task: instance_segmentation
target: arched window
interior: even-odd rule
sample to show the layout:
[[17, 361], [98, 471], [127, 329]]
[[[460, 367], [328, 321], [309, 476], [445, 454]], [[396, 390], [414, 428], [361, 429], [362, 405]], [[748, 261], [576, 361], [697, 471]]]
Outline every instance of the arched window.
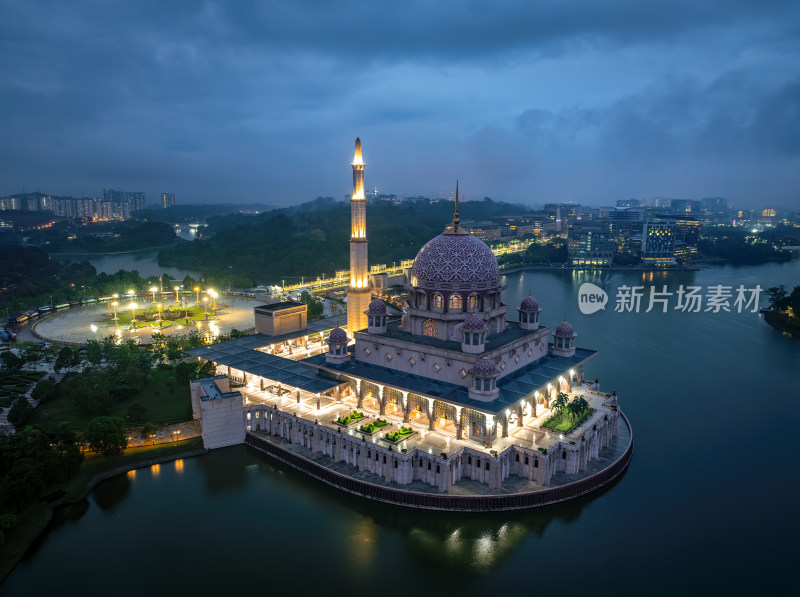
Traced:
[[436, 322], [431, 319], [427, 319], [423, 324], [423, 335], [430, 337], [438, 337], [438, 326]]
[[454, 311], [456, 310], [461, 311], [463, 302], [461, 296], [458, 294], [452, 294], [449, 299], [449, 309]]
[[497, 330], [497, 323], [496, 319], [492, 319], [489, 321], [488, 328], [488, 334], [491, 335], [495, 334]]
[[434, 293], [431, 300], [431, 307], [434, 308], [442, 308], [443, 306], [443, 299], [442, 295], [438, 293]]
[[480, 309], [480, 299], [477, 294], [473, 294], [468, 297], [468, 309], [471, 311], [476, 311]]
[[422, 292], [418, 293], [418, 303], [417, 303], [420, 308], [426, 309], [427, 307], [427, 297], [426, 293]]

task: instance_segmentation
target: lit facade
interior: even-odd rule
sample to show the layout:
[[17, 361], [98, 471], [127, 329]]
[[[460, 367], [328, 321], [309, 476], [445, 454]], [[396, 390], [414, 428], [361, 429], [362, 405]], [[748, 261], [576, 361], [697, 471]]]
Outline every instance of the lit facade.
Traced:
[[362, 155], [360, 139], [356, 139], [354, 157], [352, 164], [353, 176], [353, 190], [351, 198], [351, 227], [350, 250], [350, 282], [347, 292], [347, 327], [351, 334], [355, 331], [367, 328], [367, 319], [364, 313], [371, 299], [371, 291], [369, 279], [368, 250], [368, 244], [366, 232], [366, 202], [364, 192], [364, 170], [365, 166]]
[[[584, 382], [583, 366], [596, 352], [575, 346], [576, 331], [565, 321], [552, 328], [539, 321], [542, 310], [530, 294], [513, 310], [503, 302], [499, 266], [490, 248], [460, 225], [458, 187], [452, 224], [421, 248], [408, 271], [408, 296], [399, 315], [357, 283], [366, 279], [366, 235], [361, 204], [363, 193], [363, 164], [358, 140], [354, 162], [350, 281], [348, 292], [348, 330], [338, 327], [319, 332], [326, 347], [323, 352], [308, 344], [308, 329], [277, 337], [262, 333], [187, 352], [212, 363], [225, 380], [214, 386], [214, 378], [192, 381], [194, 414], [202, 420], [208, 411], [217, 430], [204, 435], [223, 443], [236, 437], [236, 429], [223, 414], [231, 412], [248, 435], [266, 440], [277, 438], [302, 450], [380, 477], [383, 482], [403, 486], [419, 481], [446, 493], [465, 478], [499, 489], [511, 477], [520, 477], [539, 487], [548, 486], [556, 473], [577, 474], [618, 436], [621, 421], [616, 395], [602, 394], [596, 385]], [[581, 398], [589, 404], [585, 419], [561, 433], [546, 429], [561, 401]], [[352, 319], [354, 305], [366, 295], [360, 319]], [[285, 352], [277, 346], [296, 343]], [[373, 429], [361, 422], [385, 425]], [[353, 423], [347, 413], [359, 415]]]

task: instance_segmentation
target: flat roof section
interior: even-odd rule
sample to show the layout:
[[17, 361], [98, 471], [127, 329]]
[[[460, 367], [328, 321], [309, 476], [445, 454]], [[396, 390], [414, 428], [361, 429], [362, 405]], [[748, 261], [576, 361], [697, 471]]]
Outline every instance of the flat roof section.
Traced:
[[297, 361], [262, 352], [256, 349], [268, 344], [262, 340], [270, 337], [258, 334], [203, 347], [187, 350], [186, 353], [224, 366], [228, 366], [241, 371], [314, 393], [326, 391], [341, 384], [342, 382], [317, 375], [316, 369]]

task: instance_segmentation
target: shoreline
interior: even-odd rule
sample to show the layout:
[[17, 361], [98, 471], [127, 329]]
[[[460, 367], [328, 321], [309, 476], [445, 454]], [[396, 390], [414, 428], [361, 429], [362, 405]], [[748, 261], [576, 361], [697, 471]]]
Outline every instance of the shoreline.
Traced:
[[[69, 485], [77, 480], [74, 478], [65, 484], [66, 495], [56, 503], [44, 506], [47, 510], [39, 515], [34, 511], [42, 505], [41, 500], [30, 508], [28, 514], [36, 519], [29, 524], [31, 532], [27, 537], [23, 537], [12, 553], [4, 554], [4, 560], [0, 566], [0, 588], [5, 580], [10, 575], [36, 542], [47, 530], [58, 510], [68, 508], [85, 500], [99, 483], [132, 470], [136, 470], [181, 459], [197, 457], [208, 452], [206, 448], [202, 447], [188, 449], [173, 453], [146, 459], [119, 464], [108, 469], [99, 471], [87, 480], [76, 496], [69, 498]], [[19, 524], [25, 516], [25, 511], [19, 514]], [[6, 543], [10, 533], [7, 531]]]
[[[794, 322], [788, 316], [772, 311], [764, 311], [763, 313], [765, 322], [774, 329], [782, 333], [788, 334], [794, 338], [800, 338], [800, 321]], [[791, 323], [795, 323], [794, 327], [788, 324]]]

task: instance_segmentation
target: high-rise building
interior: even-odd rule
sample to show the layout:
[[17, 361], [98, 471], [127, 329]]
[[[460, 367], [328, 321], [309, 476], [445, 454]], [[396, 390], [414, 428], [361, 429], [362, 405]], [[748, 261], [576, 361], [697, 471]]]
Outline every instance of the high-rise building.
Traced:
[[175, 203], [175, 197], [174, 193], [165, 193], [167, 192], [161, 194], [161, 202], [162, 208], [174, 207]]
[[365, 165], [362, 155], [360, 138], [356, 138], [354, 157], [352, 164], [353, 176], [353, 190], [351, 198], [351, 228], [350, 251], [350, 285], [347, 292], [347, 325], [351, 338], [354, 333], [367, 327], [367, 317], [366, 312], [371, 299], [371, 291], [368, 270], [368, 243], [366, 233], [366, 201], [364, 191], [364, 171]]
[[568, 254], [572, 265], [605, 266], [612, 264], [615, 250], [610, 222], [606, 220], [580, 224], [571, 226], [568, 232]]
[[641, 206], [641, 200], [637, 199], [623, 199], [616, 201], [616, 207], [622, 208], [639, 207]]
[[675, 243], [676, 235], [675, 233], [676, 225], [674, 220], [655, 219], [645, 221], [643, 227], [641, 256], [644, 263], [652, 265], [669, 265], [674, 263], [675, 259]]

